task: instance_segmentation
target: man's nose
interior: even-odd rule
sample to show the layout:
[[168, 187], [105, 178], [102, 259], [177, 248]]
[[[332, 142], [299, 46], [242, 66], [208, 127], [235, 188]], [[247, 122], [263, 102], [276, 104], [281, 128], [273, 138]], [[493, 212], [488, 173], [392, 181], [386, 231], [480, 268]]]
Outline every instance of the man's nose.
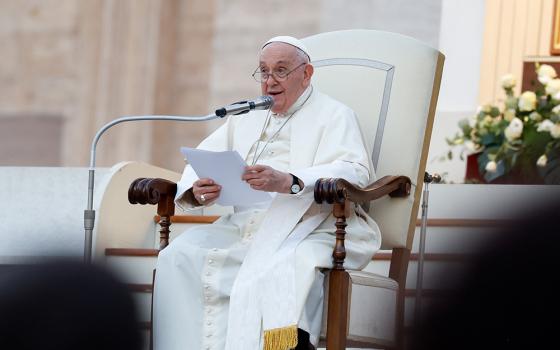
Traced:
[[265, 82], [265, 84], [269, 86], [273, 86], [273, 85], [277, 84], [277, 80], [275, 79], [273, 74], [269, 74]]

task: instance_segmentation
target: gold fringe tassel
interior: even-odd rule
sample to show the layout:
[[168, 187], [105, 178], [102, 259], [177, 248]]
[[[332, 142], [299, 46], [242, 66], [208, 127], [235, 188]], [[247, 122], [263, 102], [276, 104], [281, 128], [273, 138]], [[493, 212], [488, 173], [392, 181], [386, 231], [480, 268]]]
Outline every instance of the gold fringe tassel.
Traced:
[[267, 330], [264, 331], [264, 350], [287, 350], [292, 349], [296, 347], [298, 343], [297, 330], [297, 325], [293, 325], [291, 326]]

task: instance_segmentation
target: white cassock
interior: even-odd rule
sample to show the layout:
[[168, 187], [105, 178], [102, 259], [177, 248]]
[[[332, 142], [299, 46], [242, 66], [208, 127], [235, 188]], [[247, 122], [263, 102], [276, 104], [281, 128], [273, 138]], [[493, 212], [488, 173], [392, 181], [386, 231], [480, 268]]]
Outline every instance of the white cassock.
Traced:
[[[158, 259], [154, 297], [154, 346], [156, 350], [178, 350], [217, 349], [240, 350], [283, 349], [287, 337], [300, 328], [310, 333], [310, 341], [317, 345], [322, 317], [324, 276], [321, 269], [331, 267], [335, 227], [330, 205], [313, 203], [313, 191], [316, 180], [323, 177], [342, 178], [360, 186], [365, 186], [375, 179], [354, 112], [343, 104], [309, 87], [284, 116], [277, 117], [265, 111], [254, 111], [247, 115], [234, 116], [201, 143], [198, 148], [214, 151], [236, 150], [249, 163], [268, 165], [278, 170], [294, 174], [304, 182], [305, 188], [298, 194], [276, 194], [272, 202], [243, 208], [236, 207], [233, 214], [225, 215], [211, 225], [198, 226], [183, 233], [161, 252]], [[347, 220], [345, 268], [362, 269], [381, 245], [379, 230], [375, 222], [365, 215], [366, 221], [353, 213]], [[178, 185], [176, 204], [186, 210], [193, 207], [182, 198], [198, 177], [188, 164]], [[361, 208], [355, 208], [363, 215]]]

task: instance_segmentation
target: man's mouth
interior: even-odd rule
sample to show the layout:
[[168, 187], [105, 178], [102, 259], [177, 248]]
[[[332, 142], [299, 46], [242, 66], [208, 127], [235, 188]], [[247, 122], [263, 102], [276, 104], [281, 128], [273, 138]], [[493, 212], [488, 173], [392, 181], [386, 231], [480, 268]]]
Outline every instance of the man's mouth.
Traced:
[[281, 94], [283, 92], [268, 92], [269, 95], [274, 96]]

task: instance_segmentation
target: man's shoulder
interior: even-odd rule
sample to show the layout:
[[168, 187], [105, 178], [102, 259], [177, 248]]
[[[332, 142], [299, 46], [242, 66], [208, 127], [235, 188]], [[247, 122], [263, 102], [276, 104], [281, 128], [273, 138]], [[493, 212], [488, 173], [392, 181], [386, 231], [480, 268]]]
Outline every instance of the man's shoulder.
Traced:
[[343, 120], [351, 121], [357, 119], [357, 115], [352, 108], [342, 102], [323, 92], [316, 90], [314, 93], [314, 97], [312, 105], [313, 113], [321, 123], [339, 123]]
[[314, 90], [315, 99], [315, 103], [321, 107], [329, 109], [343, 113], [355, 114], [352, 108], [342, 102], [331, 96], [318, 90]]

